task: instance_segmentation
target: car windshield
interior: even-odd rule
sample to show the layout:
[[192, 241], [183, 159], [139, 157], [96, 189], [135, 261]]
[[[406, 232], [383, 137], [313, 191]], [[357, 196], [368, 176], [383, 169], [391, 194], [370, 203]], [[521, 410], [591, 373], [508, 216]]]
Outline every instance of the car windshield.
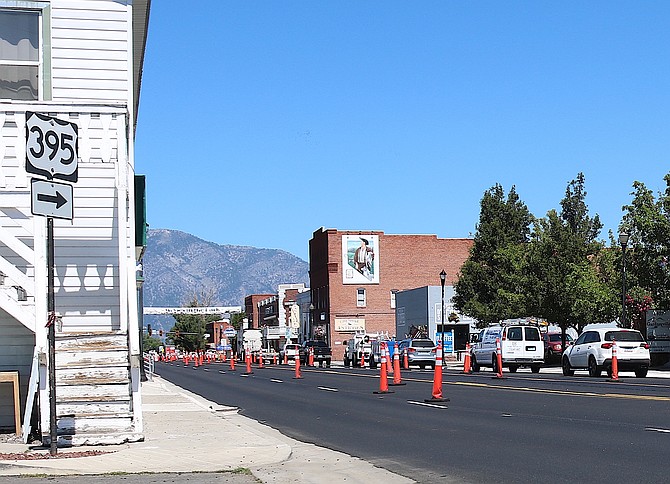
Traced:
[[327, 347], [327, 344], [323, 341], [316, 341], [312, 343], [311, 342], [310, 346]]
[[428, 348], [432, 348], [436, 345], [430, 340], [416, 340], [412, 341], [412, 347]]
[[644, 340], [640, 332], [634, 331], [609, 331], [605, 334], [604, 341], [610, 341], [614, 340], [618, 341], [637, 342], [643, 342]]

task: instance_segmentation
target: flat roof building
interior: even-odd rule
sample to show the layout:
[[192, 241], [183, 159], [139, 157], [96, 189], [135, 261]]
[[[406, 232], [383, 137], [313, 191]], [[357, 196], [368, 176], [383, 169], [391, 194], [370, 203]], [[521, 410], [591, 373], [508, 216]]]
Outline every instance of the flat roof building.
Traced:
[[306, 339], [323, 335], [332, 348], [334, 359], [341, 359], [343, 354], [342, 342], [350, 338], [356, 332], [387, 333], [391, 336], [395, 335], [395, 296], [398, 291], [440, 284], [440, 271], [446, 271], [446, 285], [453, 285], [473, 243], [472, 239], [451, 239], [439, 238], [435, 235], [392, 235], [379, 231], [358, 231], [321, 228], [314, 232], [309, 244], [311, 303], [314, 307]]

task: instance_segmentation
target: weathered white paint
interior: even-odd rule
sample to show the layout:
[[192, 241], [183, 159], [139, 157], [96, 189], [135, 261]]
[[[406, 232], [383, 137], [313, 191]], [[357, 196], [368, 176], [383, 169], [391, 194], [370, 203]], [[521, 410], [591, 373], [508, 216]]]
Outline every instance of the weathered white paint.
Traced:
[[[47, 349], [46, 310], [46, 219], [30, 215], [30, 176], [25, 172], [25, 111], [45, 112], [79, 125], [79, 180], [74, 186], [74, 221], [55, 220], [55, 268], [56, 310], [62, 317], [57, 334], [68, 334], [90, 340], [84, 333], [93, 332], [107, 333], [99, 337], [120, 347], [101, 352], [94, 348], [78, 348], [76, 357], [65, 347], [57, 353], [58, 414], [91, 412], [114, 413], [132, 422], [132, 428], [123, 423], [92, 419], [80, 425], [92, 431], [115, 429], [117, 436], [75, 437], [70, 441], [98, 443], [137, 440], [142, 427], [138, 367], [133, 363], [140, 352], [135, 283], [133, 143], [136, 97], [146, 33], [147, 0], [51, 0], [44, 23], [49, 30], [43, 37], [50, 57], [45, 60], [48, 78], [44, 84], [52, 90], [44, 97], [52, 101], [36, 103], [16, 102], [0, 104], [0, 267], [7, 275], [5, 287], [0, 287], [0, 355], [14, 351], [27, 356], [21, 376], [24, 387], [29, 376], [24, 374], [32, 356], [32, 345], [43, 355]], [[40, 395], [42, 429], [48, 428], [48, 388], [44, 380], [45, 368], [41, 368]], [[20, 285], [28, 291], [28, 300], [22, 303], [11, 298], [11, 285]], [[0, 392], [0, 422], [7, 417], [4, 407], [6, 400]], [[13, 333], [27, 332], [33, 336], [28, 344]], [[100, 382], [105, 384], [81, 386], [81, 382]]]

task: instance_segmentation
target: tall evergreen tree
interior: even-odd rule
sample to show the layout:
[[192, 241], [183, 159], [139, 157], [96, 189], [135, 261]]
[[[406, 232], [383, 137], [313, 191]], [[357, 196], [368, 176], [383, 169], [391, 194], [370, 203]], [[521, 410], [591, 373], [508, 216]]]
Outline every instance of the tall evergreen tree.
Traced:
[[506, 198], [502, 186], [497, 184], [484, 193], [481, 203], [480, 216], [469, 258], [463, 265], [455, 286], [454, 304], [459, 311], [477, 320], [480, 328], [506, 319], [526, 315], [526, 300], [523, 294], [525, 276], [523, 268], [524, 246], [529, 240], [531, 223], [533, 218], [525, 204], [521, 201], [513, 185]]
[[571, 326], [581, 330], [587, 323], [611, 321], [617, 315], [617, 298], [612, 289], [612, 276], [613, 268], [611, 260], [603, 251], [605, 244], [597, 239], [602, 227], [598, 214], [589, 217], [584, 177], [580, 172], [576, 179], [569, 182], [561, 206], [561, 211], [550, 210], [545, 218], [538, 220], [535, 225], [528, 262], [529, 275], [527, 291], [533, 302], [531, 312], [561, 327], [565, 344], [565, 330]]

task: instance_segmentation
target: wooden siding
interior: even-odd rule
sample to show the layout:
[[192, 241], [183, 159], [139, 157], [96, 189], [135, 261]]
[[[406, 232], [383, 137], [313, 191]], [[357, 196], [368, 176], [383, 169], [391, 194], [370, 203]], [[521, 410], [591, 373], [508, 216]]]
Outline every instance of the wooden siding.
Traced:
[[[12, 318], [4, 311], [0, 309], [0, 371], [19, 371], [21, 405], [22, 413], [25, 404], [32, 360], [33, 349], [35, 344], [35, 335], [27, 328]], [[0, 428], [14, 428], [13, 392], [12, 385], [4, 383], [0, 385]]]
[[132, 69], [130, 40], [131, 20], [126, 2], [109, 0], [56, 0], [52, 2], [51, 17], [51, 33], [52, 99], [56, 101], [76, 100], [115, 101], [131, 104], [132, 94], [130, 90]]

